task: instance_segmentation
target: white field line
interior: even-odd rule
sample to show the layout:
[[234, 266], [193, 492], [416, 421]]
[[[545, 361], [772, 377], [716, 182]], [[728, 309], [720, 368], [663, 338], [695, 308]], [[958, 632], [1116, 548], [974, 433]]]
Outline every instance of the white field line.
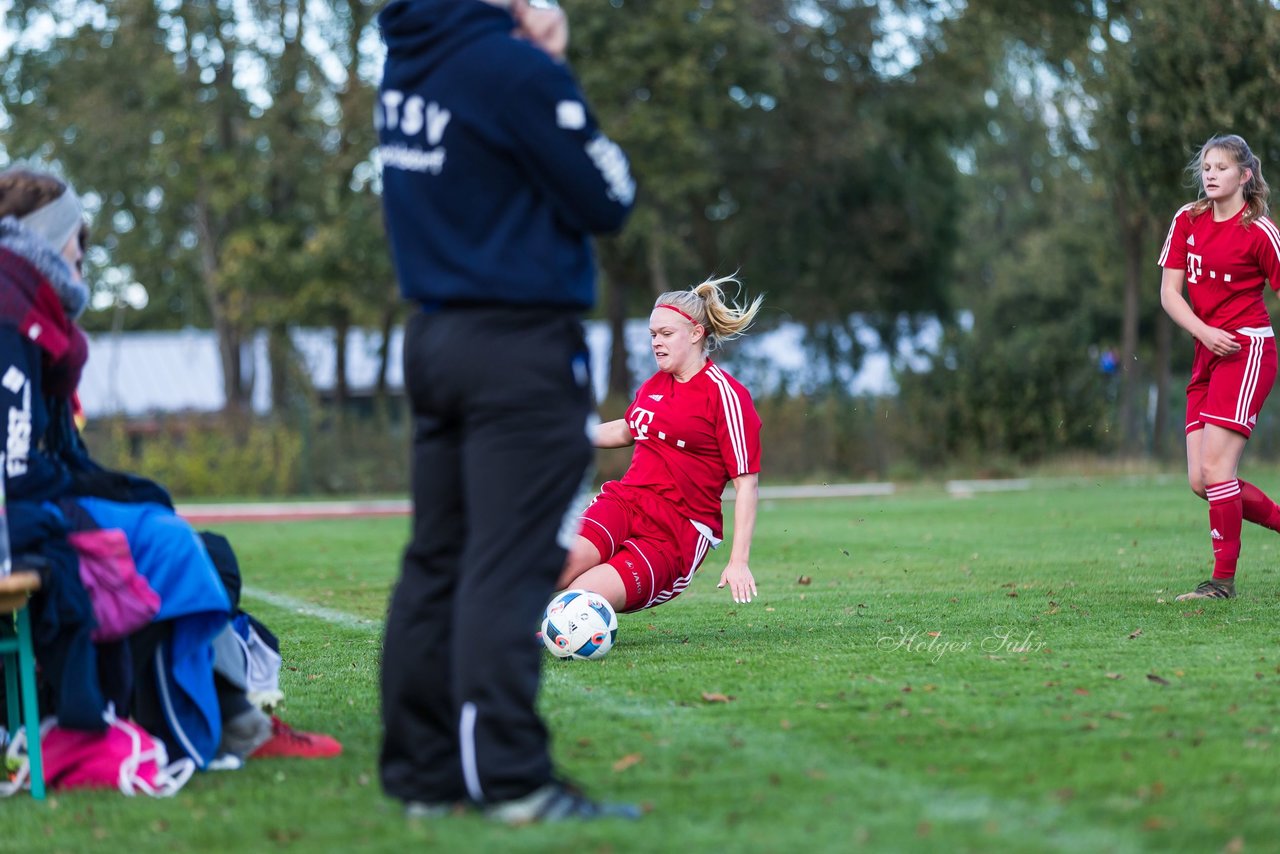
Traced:
[[[891, 495], [897, 490], [895, 484], [886, 482], [870, 482], [866, 483], [831, 484], [788, 486], [760, 486], [758, 496], [762, 499], [794, 499], [871, 497]], [[736, 494], [731, 486], [723, 493], [723, 501], [733, 501]]]
[[[921, 817], [935, 821], [984, 821], [996, 827], [993, 844], [1012, 820], [1026, 829], [1038, 828], [1045, 833], [1046, 850], [1127, 852], [1144, 850], [1140, 839], [1130, 833], [1099, 826], [1083, 825], [1057, 804], [1039, 805], [1021, 800], [1000, 798], [985, 793], [960, 794], [952, 788], [931, 786], [912, 776], [852, 761], [836, 776], [847, 784], [856, 783], [878, 792], [892, 791], [921, 811]], [[688, 710], [674, 705], [659, 707], [635, 697], [618, 697], [593, 685], [591, 696], [593, 706], [607, 706], [609, 712], [623, 718], [651, 719], [656, 715], [680, 716], [676, 724], [687, 734], [711, 744], [721, 744], [724, 735], [722, 723], [700, 720]], [[282, 609], [342, 627], [372, 632], [381, 630], [384, 620], [360, 617], [284, 595], [245, 586], [242, 594]], [[775, 755], [790, 753], [800, 762], [804, 757], [795, 754], [795, 738], [769, 729], [757, 729], [748, 741], [752, 745], [774, 742], [768, 749]], [[543, 668], [543, 681], [569, 689], [581, 689], [581, 683], [566, 666]]]
[[[199, 526], [225, 521], [315, 519], [369, 516], [407, 516], [412, 511], [409, 499], [386, 499], [381, 500], [269, 502], [257, 502], [226, 504], [186, 503], [177, 506], [177, 512]], [[811, 485], [781, 486], [762, 485], [759, 490], [760, 499], [771, 500], [870, 497], [895, 495], [900, 487], [892, 482], [864, 482]], [[945, 482], [945, 492], [956, 498], [970, 498], [980, 494], [1041, 489], [1061, 489], [1094, 485], [1096, 480], [1085, 477], [1060, 477], [1056, 478], [1034, 478], [954, 480]], [[1171, 483], [1181, 479], [1181, 475], [1134, 475], [1118, 480], [1125, 485], [1136, 486]], [[730, 486], [723, 494], [724, 501], [734, 501], [735, 491]], [[595, 493], [594, 488], [581, 502], [584, 506]]]
[[382, 619], [366, 618], [318, 605], [290, 596], [260, 589], [252, 586], [244, 586], [241, 591], [243, 596], [258, 600], [289, 612], [317, 619], [346, 628], [370, 630], [381, 630], [383, 623]]
[[992, 480], [952, 480], [947, 482], [945, 486], [947, 492], [954, 497], [971, 498], [978, 493], [986, 493], [1020, 491], [1025, 491], [1031, 489], [1031, 481], [1027, 479], [996, 479]]
[[185, 503], [177, 505], [176, 512], [196, 524], [207, 524], [222, 521], [239, 521], [258, 518], [265, 519], [311, 518], [318, 519], [357, 516], [395, 516], [408, 515], [411, 509], [408, 499], [388, 499], [384, 500], [260, 502], [234, 503]]
[[[376, 516], [407, 515], [412, 511], [409, 499], [387, 499], [389, 500], [345, 501], [255, 502], [222, 504], [186, 503], [177, 506], [177, 513], [200, 525], [230, 520], [237, 521], [259, 517], [266, 519], [309, 518], [329, 518], [349, 516]], [[789, 486], [762, 486], [759, 491], [761, 499], [796, 499], [870, 497], [892, 495], [897, 487], [892, 483], [856, 483]], [[731, 487], [724, 492], [724, 501], [734, 501], [735, 492]], [[590, 497], [594, 496], [596, 490], [591, 490]]]

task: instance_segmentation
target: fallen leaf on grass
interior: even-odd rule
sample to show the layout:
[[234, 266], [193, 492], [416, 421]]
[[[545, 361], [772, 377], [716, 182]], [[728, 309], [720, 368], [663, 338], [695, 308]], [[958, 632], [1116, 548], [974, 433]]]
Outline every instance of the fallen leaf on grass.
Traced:
[[1117, 673], [1107, 673], [1106, 678], [1114, 680], [1119, 680], [1124, 678], [1123, 674]]
[[807, 585], [811, 584], [812, 578], [806, 575], [800, 575], [797, 580], [797, 584], [802, 585]]
[[1141, 629], [1136, 629], [1128, 635], [1128, 639], [1134, 639], [1142, 635], [1143, 633]]
[[619, 773], [643, 761], [643, 755], [639, 753], [632, 753], [624, 756], [613, 763], [612, 768], [615, 773]]
[[1149, 673], [1146, 678], [1150, 681], [1154, 682], [1163, 686], [1168, 686], [1172, 684], [1169, 681], [1158, 675], [1153, 673]]
[[722, 693], [712, 692], [703, 692], [701, 696], [703, 700], [708, 703], [727, 703], [732, 702], [735, 698]]
[[1189, 617], [1202, 615], [1206, 611], [1202, 608], [1191, 611], [1183, 612], [1182, 615], [1184, 617]]

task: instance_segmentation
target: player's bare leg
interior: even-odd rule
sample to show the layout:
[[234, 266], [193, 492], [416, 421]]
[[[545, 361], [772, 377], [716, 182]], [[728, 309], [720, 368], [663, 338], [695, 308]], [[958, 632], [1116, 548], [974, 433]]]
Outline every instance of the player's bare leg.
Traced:
[[579, 534], [575, 539], [566, 556], [565, 566], [557, 582], [557, 590], [564, 590], [576, 586], [572, 583], [581, 575], [602, 562], [603, 557], [593, 543]]
[[[1239, 486], [1236, 477], [1239, 462], [1247, 442], [1247, 437], [1233, 431], [1211, 424], [1202, 429], [1197, 449], [1200, 460], [1199, 481], [1210, 504], [1210, 520], [1216, 557], [1213, 577], [1201, 583], [1192, 591], [1178, 596], [1176, 601], [1199, 599], [1229, 599], [1235, 596], [1234, 580], [1235, 564], [1239, 549], [1239, 524], [1242, 518]], [[1189, 478], [1194, 490], [1197, 484], [1191, 465], [1193, 454], [1193, 437], [1188, 437]]]
[[[570, 588], [584, 589], [599, 594], [607, 600], [616, 612], [620, 612], [626, 605], [626, 591], [616, 569], [608, 564], [600, 563], [601, 555], [595, 546], [586, 538], [578, 536], [568, 552], [564, 569], [557, 583], [557, 593]], [[541, 631], [535, 633], [541, 641]]]
[[621, 612], [626, 604], [626, 589], [616, 567], [608, 564], [599, 564], [576, 577], [568, 587], [588, 590], [601, 596], [607, 600], [616, 612]]

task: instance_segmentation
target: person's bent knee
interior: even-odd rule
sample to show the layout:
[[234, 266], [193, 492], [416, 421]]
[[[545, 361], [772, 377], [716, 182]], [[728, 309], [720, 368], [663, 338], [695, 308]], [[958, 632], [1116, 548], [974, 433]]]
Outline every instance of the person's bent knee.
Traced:
[[1197, 473], [1197, 475], [1189, 477], [1189, 487], [1193, 493], [1204, 500], [1207, 496], [1203, 475]]
[[565, 566], [557, 583], [557, 589], [562, 590], [571, 586], [572, 582], [584, 573], [601, 562], [602, 556], [597, 548], [590, 540], [578, 534], [574, 540], [566, 556]]

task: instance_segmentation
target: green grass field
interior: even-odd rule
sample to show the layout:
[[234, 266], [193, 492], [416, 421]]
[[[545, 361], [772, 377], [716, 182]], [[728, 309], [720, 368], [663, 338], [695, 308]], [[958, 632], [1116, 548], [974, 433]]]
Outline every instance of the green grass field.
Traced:
[[[4, 803], [0, 849], [14, 852], [107, 850], [492, 851], [1168, 851], [1276, 850], [1280, 836], [1280, 776], [1276, 772], [1280, 718], [1279, 537], [1247, 525], [1237, 600], [1198, 606], [1172, 600], [1207, 575], [1206, 509], [1177, 478], [1036, 483], [1031, 491], [956, 499], [924, 486], [888, 498], [763, 502], [752, 562], [762, 596], [740, 606], [714, 587], [725, 556], [714, 553], [687, 593], [657, 610], [622, 617], [618, 646], [603, 662], [547, 662], [542, 700], [562, 767], [595, 794], [641, 802], [651, 811], [641, 822], [514, 828], [493, 827], [474, 815], [411, 823], [380, 793], [376, 772], [380, 619], [407, 529], [406, 519], [226, 525], [250, 586], [245, 603], [284, 638], [286, 718], [298, 726], [334, 732], [347, 748], [337, 761], [257, 760], [240, 772], [199, 774], [174, 801], [127, 800], [114, 793], [61, 793], [42, 806], [22, 796]], [[303, 614], [285, 596], [319, 607]]]

